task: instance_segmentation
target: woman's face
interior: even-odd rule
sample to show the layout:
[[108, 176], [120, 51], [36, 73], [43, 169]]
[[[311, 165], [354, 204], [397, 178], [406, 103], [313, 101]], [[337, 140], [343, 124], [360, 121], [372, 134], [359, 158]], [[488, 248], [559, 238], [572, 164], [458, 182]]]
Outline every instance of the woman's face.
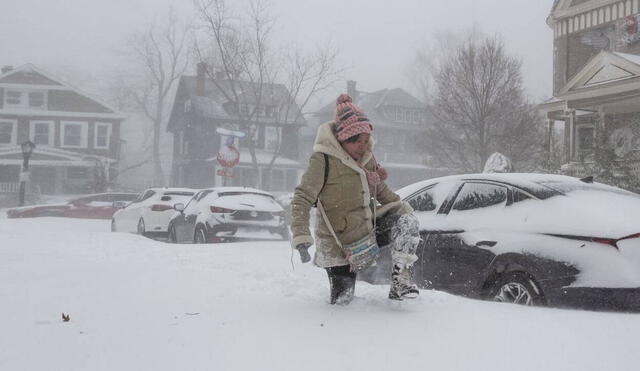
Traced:
[[369, 149], [370, 145], [369, 141], [370, 139], [370, 134], [363, 133], [359, 135], [358, 139], [354, 142], [340, 142], [343, 148], [354, 160], [359, 161]]

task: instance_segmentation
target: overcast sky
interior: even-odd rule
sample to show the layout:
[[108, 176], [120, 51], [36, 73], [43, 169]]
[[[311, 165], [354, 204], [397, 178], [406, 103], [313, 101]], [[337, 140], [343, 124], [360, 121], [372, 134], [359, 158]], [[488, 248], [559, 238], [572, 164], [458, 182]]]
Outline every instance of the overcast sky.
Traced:
[[[533, 98], [542, 99], [550, 96], [552, 87], [552, 32], [545, 22], [553, 0], [345, 0], [272, 0], [277, 21], [278, 40], [282, 43], [292, 42], [320, 44], [330, 39], [340, 50], [340, 65], [346, 68], [346, 77], [357, 81], [359, 90], [370, 91], [384, 88], [411, 87], [405, 72], [415, 53], [435, 33], [443, 31], [465, 31], [475, 24], [488, 34], [499, 33], [505, 41], [508, 51], [522, 59], [525, 87]], [[182, 15], [193, 14], [191, 0], [0, 0], [0, 65], [21, 65], [29, 62], [46, 69], [50, 66], [67, 66], [85, 72], [97, 73], [111, 69], [120, 60], [113, 56], [129, 34], [162, 16], [172, 3]]]

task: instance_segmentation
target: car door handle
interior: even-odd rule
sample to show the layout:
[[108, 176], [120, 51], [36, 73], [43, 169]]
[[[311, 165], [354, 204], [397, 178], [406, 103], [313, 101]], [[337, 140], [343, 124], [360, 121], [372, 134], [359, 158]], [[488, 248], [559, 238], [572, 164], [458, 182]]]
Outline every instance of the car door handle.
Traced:
[[480, 241], [476, 243], [475, 246], [478, 247], [486, 246], [491, 247], [495, 246], [498, 243], [495, 241]]

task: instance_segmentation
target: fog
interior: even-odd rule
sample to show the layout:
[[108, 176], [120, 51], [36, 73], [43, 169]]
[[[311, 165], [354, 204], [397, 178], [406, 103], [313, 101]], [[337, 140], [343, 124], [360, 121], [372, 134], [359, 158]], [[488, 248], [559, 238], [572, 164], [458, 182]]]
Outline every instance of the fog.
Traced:
[[[417, 77], [412, 71], [418, 51], [432, 50], [443, 34], [468, 35], [471, 31], [497, 37], [504, 42], [506, 54], [520, 59], [524, 92], [531, 102], [540, 102], [552, 96], [553, 35], [546, 23], [553, 1], [511, 0], [462, 0], [453, 2], [429, 0], [405, 0], [394, 3], [388, 1], [352, 0], [299, 1], [291, 0], [266, 1], [274, 25], [272, 39], [274, 50], [281, 54], [291, 50], [313, 50], [331, 45], [338, 52], [334, 67], [339, 72], [332, 86], [315, 94], [303, 109], [305, 113], [316, 112], [346, 90], [346, 80], [356, 81], [358, 91], [368, 93], [401, 87], [418, 98], [422, 93], [416, 86]], [[150, 153], [150, 120], [137, 111], [113, 102], [114, 77], [123, 77], [123, 85], [132, 84], [132, 76], [142, 76], [131, 57], [131, 36], [146, 32], [151, 24], [165, 25], [170, 8], [185, 24], [198, 25], [198, 14], [192, 0], [80, 0], [54, 1], [28, 0], [14, 1], [0, 0], [0, 66], [20, 66], [31, 63], [86, 95], [106, 102], [128, 118], [122, 122], [119, 136], [124, 144], [109, 156], [118, 159], [117, 170], [129, 169]], [[177, 83], [163, 106], [165, 112], [159, 142], [159, 157], [153, 161], [160, 164], [165, 173], [154, 178], [151, 163], [133, 170], [119, 180], [117, 185], [137, 191], [154, 184], [175, 185], [170, 178], [175, 171], [172, 167], [173, 135], [166, 132], [168, 116]], [[312, 143], [315, 122], [310, 117], [311, 128], [300, 135], [300, 144], [289, 141], [286, 145], [300, 148], [291, 150], [301, 172]], [[380, 142], [387, 142], [388, 150], [377, 147], [380, 158], [391, 158], [393, 149], [415, 139], [410, 134], [398, 137], [378, 131]], [[414, 165], [427, 165], [424, 150], [409, 150], [405, 148], [403, 156], [392, 157]], [[199, 146], [215, 152], [202, 157], [211, 158], [216, 152], [219, 139], [205, 139]], [[237, 12], [246, 11], [249, 0], [227, 1]], [[12, 183], [17, 176], [17, 166], [13, 165], [12, 175], [5, 168], [4, 181]], [[194, 76], [196, 58], [192, 58], [184, 74]], [[56, 179], [66, 179], [62, 168]], [[51, 175], [35, 175], [41, 180]], [[212, 167], [204, 170], [209, 178]], [[296, 181], [289, 178], [287, 187]], [[254, 186], [260, 186], [262, 181], [258, 179]]]
[[[428, 43], [436, 33], [445, 31], [462, 32], [474, 26], [489, 34], [499, 34], [505, 41], [508, 51], [522, 59], [525, 88], [532, 97], [540, 99], [551, 97], [552, 65], [552, 32], [545, 22], [554, 1], [508, 0], [461, 0], [457, 1], [425, 0], [404, 0], [396, 2], [373, 0], [334, 0], [314, 1], [272, 0], [273, 14], [276, 18], [276, 36], [283, 45], [293, 42], [312, 45], [330, 42], [340, 50], [339, 64], [345, 69], [345, 77], [358, 82], [359, 89], [370, 91], [383, 88], [404, 87], [411, 89], [412, 85], [404, 72], [412, 61], [416, 50]], [[27, 63], [56, 69], [71, 68], [80, 73], [98, 75], [123, 62], [118, 55], [127, 36], [164, 15], [170, 5], [185, 18], [193, 17], [194, 10], [191, 1], [123, 0], [76, 0], [56, 1], [28, 0], [15, 1], [3, 0], [0, 16], [0, 64], [17, 66]]]

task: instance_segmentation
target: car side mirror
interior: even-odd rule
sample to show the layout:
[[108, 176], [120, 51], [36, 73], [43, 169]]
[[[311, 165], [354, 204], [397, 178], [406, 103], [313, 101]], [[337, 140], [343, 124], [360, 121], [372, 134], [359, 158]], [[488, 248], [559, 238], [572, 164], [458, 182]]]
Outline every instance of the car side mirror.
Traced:
[[182, 213], [184, 211], [185, 207], [186, 206], [182, 203], [177, 203], [175, 204], [174, 204], [173, 208], [178, 211]]
[[114, 201], [112, 204], [112, 208], [117, 209], [123, 209], [127, 206], [128, 202], [124, 201]]

